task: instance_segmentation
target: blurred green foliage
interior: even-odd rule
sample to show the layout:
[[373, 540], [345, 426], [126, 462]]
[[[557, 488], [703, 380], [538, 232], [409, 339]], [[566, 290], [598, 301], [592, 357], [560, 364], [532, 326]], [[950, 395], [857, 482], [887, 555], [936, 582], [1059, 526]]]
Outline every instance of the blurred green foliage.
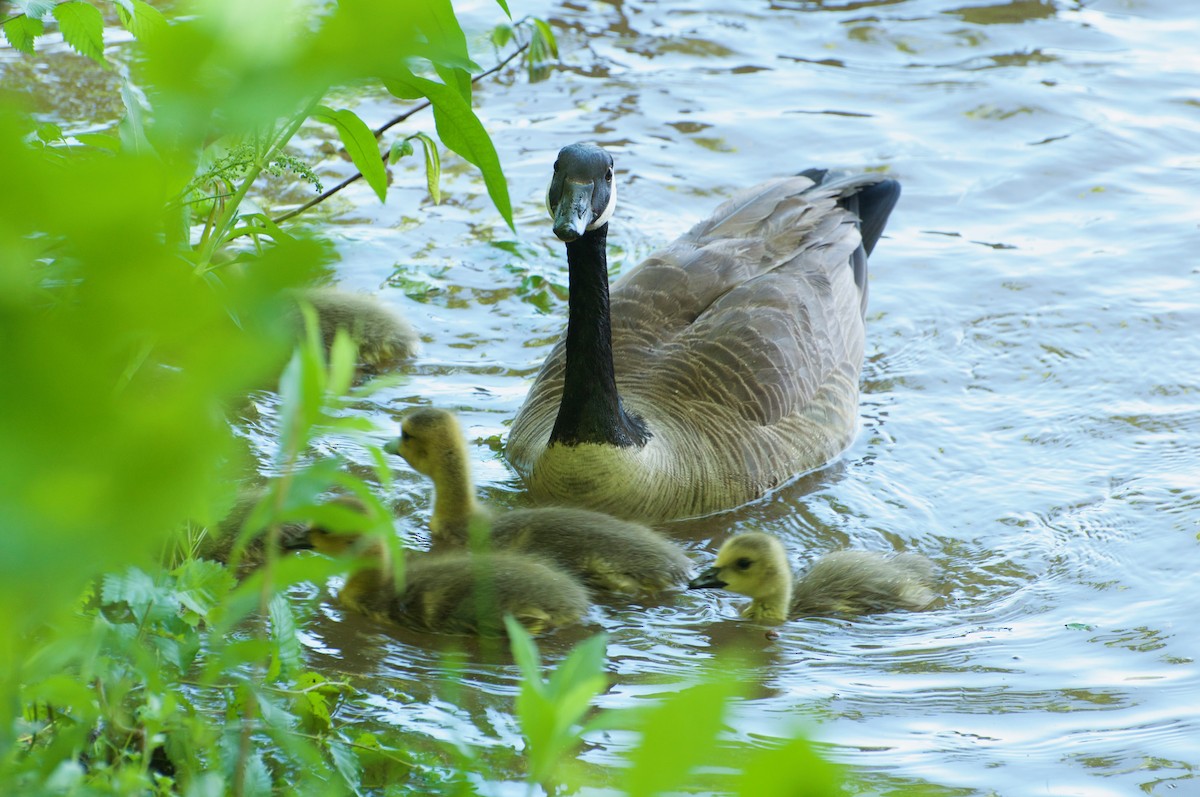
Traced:
[[[286, 524], [313, 520], [329, 528], [378, 534], [396, 544], [390, 511], [336, 459], [307, 460], [313, 436], [330, 431], [350, 437], [365, 430], [338, 408], [371, 387], [354, 387], [355, 351], [345, 337], [323, 351], [308, 308], [304, 338], [297, 345], [288, 289], [311, 283], [331, 258], [328, 243], [247, 208], [263, 171], [318, 182], [311, 167], [285, 148], [309, 120], [332, 125], [352, 160], [381, 200], [386, 196], [386, 163], [423, 147], [431, 196], [438, 199], [439, 144], [425, 133], [405, 133], [385, 147], [354, 112], [325, 104], [333, 88], [384, 84], [399, 98], [430, 102], [440, 143], [477, 166], [501, 218], [512, 225], [506, 185], [492, 142], [471, 108], [473, 61], [449, 0], [349, 0], [337, 4], [286, 0], [194, 0], [156, 6], [139, 0], [0, 3], [3, 34], [13, 49], [32, 54], [55, 25], [69, 48], [119, 74], [124, 117], [109, 130], [34, 115], [23, 97], [0, 89], [0, 159], [8, 188], [0, 194], [0, 645], [0, 794], [248, 794], [476, 793], [469, 772], [503, 781], [471, 746], [373, 736], [343, 718], [344, 708], [365, 700], [352, 686], [307, 669], [298, 636], [311, 607], [290, 585], [325, 581], [337, 565], [322, 557], [280, 556], [278, 543]], [[623, 782], [631, 795], [687, 788], [712, 750], [725, 749], [742, 762], [744, 749], [722, 742], [723, 718], [736, 692], [726, 677], [699, 684], [646, 711], [595, 711], [595, 701], [607, 686], [603, 636], [580, 644], [546, 680], [535, 644], [517, 627], [510, 637], [524, 679], [514, 709], [528, 744], [511, 768], [550, 791], [579, 780], [574, 756], [590, 735], [611, 727], [643, 734]], [[216, 525], [250, 472], [229, 424], [248, 392], [277, 380], [282, 400], [275, 428], [277, 476], [258, 488], [253, 509], [231, 530]], [[744, 794], [833, 794], [837, 776], [800, 741], [746, 758], [739, 786], [725, 777], [720, 788]], [[523, 36], [531, 78], [542, 78], [558, 49], [549, 25], [525, 20], [496, 28], [497, 48]], [[227, 550], [260, 566], [240, 583], [224, 565], [195, 558], [203, 534], [236, 534]], [[103, 11], [136, 37], [119, 61], [105, 48]], [[325, 502], [330, 492], [355, 495], [363, 510]], [[377, 480], [390, 478], [382, 454], [365, 443], [375, 456]], [[806, 786], [796, 785], [795, 761], [804, 762]]]

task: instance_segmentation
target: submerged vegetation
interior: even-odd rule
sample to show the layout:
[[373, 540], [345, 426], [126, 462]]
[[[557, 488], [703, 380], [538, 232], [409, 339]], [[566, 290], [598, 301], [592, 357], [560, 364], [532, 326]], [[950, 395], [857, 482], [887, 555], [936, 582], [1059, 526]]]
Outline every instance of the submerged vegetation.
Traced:
[[[141, 0], [96, 3], [26, 0], [0, 5], [8, 45], [32, 57], [57, 30], [67, 46], [117, 76], [124, 115], [108, 129], [34, 111], [19, 90], [0, 95], [0, 154], [8, 187], [0, 196], [0, 367], [10, 388], [0, 394], [2, 549], [0, 568], [0, 792], [18, 794], [474, 793], [515, 774], [550, 791], [583, 778], [572, 757], [588, 732], [617, 728], [644, 734], [619, 783], [631, 795], [650, 795], [681, 786], [703, 762], [713, 789], [750, 794], [833, 794], [838, 775], [801, 741], [755, 753], [720, 742], [721, 718], [735, 696], [733, 679], [714, 676], [643, 713], [593, 711], [594, 699], [606, 688], [603, 637], [583, 642], [546, 681], [533, 641], [515, 626], [509, 638], [524, 679], [514, 707], [527, 747], [499, 764], [468, 745], [382, 736], [358, 729], [347, 709], [364, 700], [352, 685], [308, 669], [298, 636], [316, 599], [295, 585], [324, 582], [337, 566], [322, 557], [280, 555], [277, 541], [286, 524], [303, 521], [379, 536], [400, 557], [389, 510], [335, 458], [305, 461], [314, 436], [331, 431], [351, 437], [365, 430], [337, 408], [372, 387], [355, 385], [355, 347], [345, 336], [323, 348], [309, 312], [306, 337], [295, 344], [288, 290], [313, 283], [330, 261], [330, 246], [314, 230], [283, 226], [305, 207], [272, 212], [257, 195], [265, 172], [324, 189], [313, 168], [287, 147], [306, 123], [331, 125], [355, 167], [382, 201], [387, 193], [387, 163], [423, 150], [431, 199], [439, 201], [440, 145], [476, 166], [499, 215], [511, 226], [511, 208], [497, 151], [470, 106], [477, 67], [449, 0], [367, 0], [325, 5], [280, 0], [180, 2], [165, 12]], [[250, 393], [282, 373], [272, 474], [229, 549], [234, 568], [197, 557], [203, 538], [256, 479], [228, 420]], [[503, 22], [491, 39], [507, 60], [524, 53], [530, 79], [542, 77], [556, 47], [548, 25]], [[330, 105], [337, 88], [382, 85], [410, 109], [374, 132], [351, 110]], [[237, 560], [259, 538], [263, 564], [240, 582], [234, 576]], [[118, 49], [105, 46], [105, 13], [135, 38]], [[435, 135], [400, 125], [426, 106], [432, 113]], [[361, 512], [323, 500], [332, 492], [357, 497]], [[381, 452], [372, 448], [379, 481], [390, 478]]]

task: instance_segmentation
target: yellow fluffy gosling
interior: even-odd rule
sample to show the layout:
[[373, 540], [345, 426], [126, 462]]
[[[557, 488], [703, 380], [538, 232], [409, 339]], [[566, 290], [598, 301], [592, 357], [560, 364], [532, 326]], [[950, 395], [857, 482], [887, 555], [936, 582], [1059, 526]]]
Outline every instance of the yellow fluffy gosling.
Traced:
[[344, 606], [380, 621], [441, 633], [495, 636], [504, 634], [503, 617], [510, 614], [534, 635], [579, 621], [590, 607], [586, 590], [571, 575], [535, 558], [506, 553], [478, 554], [459, 552], [433, 554], [406, 552], [402, 580], [397, 583], [390, 553], [385, 543], [379, 537], [352, 533], [336, 533], [314, 528], [296, 548], [312, 549], [331, 556], [357, 555], [360, 565], [347, 578], [338, 598]]
[[547, 507], [491, 513], [477, 502], [469, 471], [469, 459], [465, 439], [455, 416], [446, 410], [423, 408], [409, 413], [402, 421], [400, 438], [388, 445], [389, 452], [399, 454], [418, 472], [431, 477], [436, 492], [430, 526], [435, 544], [465, 546], [473, 530], [490, 528], [490, 540], [499, 549], [542, 555], [583, 579], [589, 586], [599, 590], [633, 595], [651, 593], [685, 581], [691, 569], [691, 562], [679, 547], [648, 527], [589, 510], [560, 507]]
[[726, 541], [719, 551], [714, 565], [689, 583], [689, 589], [722, 588], [753, 598], [741, 615], [750, 619], [775, 622], [798, 616], [877, 613], [895, 610], [919, 611], [928, 607], [935, 597], [932, 590], [933, 564], [920, 554], [902, 554], [889, 558], [873, 551], [837, 551], [820, 558], [795, 581], [782, 542], [770, 535], [756, 532], [736, 536]]
[[413, 357], [418, 347], [418, 336], [409, 324], [376, 298], [367, 294], [352, 293], [333, 288], [311, 288], [300, 293], [299, 297], [313, 306], [318, 318], [322, 341], [327, 350], [332, 345], [337, 329], [343, 329], [358, 344], [358, 361], [374, 368], [386, 367]]

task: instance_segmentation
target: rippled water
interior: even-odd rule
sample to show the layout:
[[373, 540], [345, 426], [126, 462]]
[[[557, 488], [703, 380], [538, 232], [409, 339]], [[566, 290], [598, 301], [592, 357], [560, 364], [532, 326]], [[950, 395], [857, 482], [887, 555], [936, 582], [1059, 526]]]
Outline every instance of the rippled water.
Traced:
[[[1200, 713], [1194, 581], [1200, 514], [1200, 273], [1196, 248], [1200, 186], [1200, 23], [1172, 2], [773, 2], [644, 2], [517, 3], [514, 11], [549, 18], [560, 38], [564, 67], [544, 83], [481, 87], [479, 112], [492, 131], [512, 186], [519, 234], [500, 226], [469, 170], [453, 175], [446, 205], [423, 209], [423, 176], [403, 171], [382, 210], [360, 189], [335, 208], [342, 285], [386, 297], [424, 331], [425, 350], [408, 382], [361, 408], [389, 431], [407, 407], [427, 403], [457, 409], [474, 439], [476, 477], [493, 502], [520, 504], [520, 485], [496, 451], [533, 375], [565, 320], [565, 298], [530, 281], [566, 282], [562, 252], [544, 220], [543, 192], [556, 149], [575, 140], [596, 140], [616, 152], [621, 201], [610, 234], [618, 271], [681, 232], [739, 186], [813, 165], [883, 169], [903, 181], [905, 194], [873, 259], [861, 434], [840, 460], [747, 508], [672, 529], [702, 562], [731, 530], [761, 528], [784, 536], [799, 562], [839, 547], [920, 550], [942, 566], [944, 581], [937, 610], [844, 622], [796, 620], [774, 641], [736, 618], [736, 599], [685, 592], [644, 607], [605, 606], [591, 623], [610, 632], [608, 706], [632, 705], [688, 681], [696, 663], [734, 646], [756, 650], [757, 696], [738, 704], [731, 734], [760, 742], [808, 723], [831, 757], [851, 765], [871, 791], [976, 795], [1182, 793], [1198, 788]], [[442, 655], [417, 636], [392, 638], [353, 620], [318, 624], [309, 643], [321, 667], [356, 673], [378, 695], [370, 721], [487, 746], [519, 743], [510, 705], [516, 670], [469, 654], [459, 690], [438, 675]], [[399, 465], [392, 492], [402, 533], [424, 540], [429, 486]], [[584, 760], [613, 763], [629, 739], [595, 739]], [[466, 16], [481, 29], [494, 21], [492, 5], [480, 2]], [[580, 635], [565, 634], [543, 642], [554, 660]], [[365, 103], [361, 111], [382, 122], [392, 107]], [[330, 450], [364, 461], [352, 447], [329, 441]]]
[[[358, 406], [389, 435], [407, 408], [426, 403], [458, 410], [473, 440], [475, 475], [492, 502], [520, 504], [520, 485], [497, 451], [528, 386], [566, 317], [564, 259], [544, 217], [543, 192], [557, 148], [577, 140], [596, 140], [616, 153], [621, 201], [609, 236], [617, 271], [688, 228], [735, 188], [812, 165], [883, 169], [903, 182], [905, 194], [873, 259], [860, 435], [841, 459], [747, 508], [670, 529], [703, 562], [730, 531], [757, 528], [783, 535], [798, 563], [840, 547], [920, 550], [943, 568], [942, 600], [930, 613], [791, 622], [775, 641], [735, 617], [738, 601], [718, 594], [681, 592], [644, 606], [602, 606], [586, 626], [542, 641], [551, 661], [596, 628], [608, 630], [610, 687], [600, 704], [623, 707], [675, 689], [722, 649], [751, 648], [758, 688], [733, 712], [730, 734], [759, 743], [807, 724], [830, 756], [851, 766], [871, 793], [1106, 795], [1200, 791], [1200, 687], [1194, 578], [1200, 528], [1200, 212], [1200, 24], [1189, 4], [1157, 0], [967, 4], [945, 0], [809, 2], [529, 2], [514, 0], [514, 12], [548, 18], [560, 38], [564, 65], [544, 83], [482, 84], [477, 103], [504, 163], [516, 208], [517, 234], [500, 224], [472, 171], [450, 162], [444, 205], [428, 208], [421, 171], [399, 169], [386, 207], [359, 186], [324, 207], [342, 258], [335, 275], [344, 287], [378, 293], [422, 330], [426, 348], [407, 381]], [[394, 635], [327, 605], [305, 639], [316, 667], [348, 675], [373, 696], [361, 721], [500, 749], [520, 744], [511, 704], [517, 670], [472, 646], [453, 677], [442, 673], [448, 644], [404, 632]], [[383, 490], [398, 509], [398, 532], [425, 541], [429, 485], [396, 462], [397, 481]], [[582, 759], [597, 766], [613, 763], [630, 739], [594, 738]], [[352, 443], [327, 438], [316, 455], [337, 453], [369, 470], [369, 458]], [[494, 3], [468, 5], [464, 19], [481, 33], [497, 20]], [[373, 123], [397, 112], [383, 99], [366, 99], [358, 110]], [[253, 425], [245, 431], [266, 450], [271, 442]]]

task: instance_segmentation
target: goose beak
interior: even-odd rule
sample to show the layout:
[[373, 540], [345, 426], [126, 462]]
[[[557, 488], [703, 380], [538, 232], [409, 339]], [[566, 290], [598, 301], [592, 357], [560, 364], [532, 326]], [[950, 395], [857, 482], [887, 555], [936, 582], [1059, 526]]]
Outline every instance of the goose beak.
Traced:
[[399, 455], [399, 447], [400, 441], [398, 437], [387, 442], [383, 447], [383, 449], [386, 453], [394, 455]]
[[554, 232], [559, 239], [568, 243], [573, 242], [584, 234], [592, 220], [592, 196], [594, 189], [593, 183], [568, 180], [563, 183], [560, 195], [554, 209]]
[[720, 578], [720, 567], [710, 567], [702, 572], [688, 583], [688, 589], [722, 588], [728, 585], [726, 582]]

